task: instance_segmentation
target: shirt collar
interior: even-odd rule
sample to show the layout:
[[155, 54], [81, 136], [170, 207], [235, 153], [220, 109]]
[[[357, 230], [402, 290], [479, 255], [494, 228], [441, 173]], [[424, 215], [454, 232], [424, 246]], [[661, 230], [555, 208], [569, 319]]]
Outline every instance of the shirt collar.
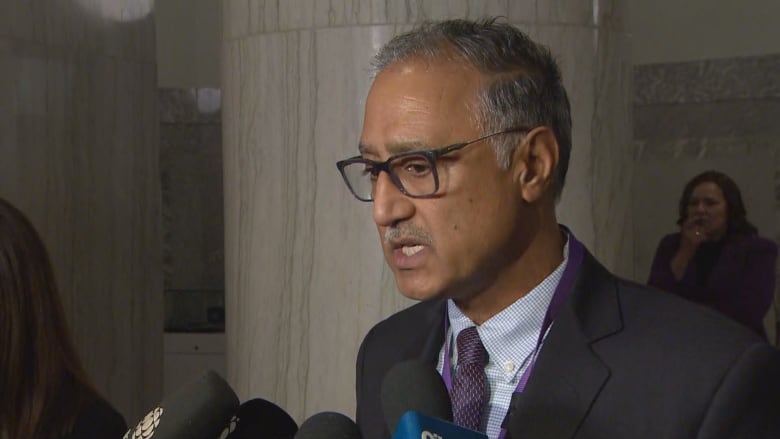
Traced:
[[[528, 293], [477, 327], [478, 334], [489, 355], [489, 366], [493, 365], [502, 369], [507, 380], [512, 380], [522, 368], [523, 363], [527, 360], [535, 348], [546, 312], [568, 262], [569, 243], [568, 234], [563, 250], [563, 260], [556, 269]], [[475, 325], [450, 298], [447, 302], [447, 310], [450, 323], [450, 338], [453, 361], [457, 362], [457, 352], [454, 342], [461, 330]]]

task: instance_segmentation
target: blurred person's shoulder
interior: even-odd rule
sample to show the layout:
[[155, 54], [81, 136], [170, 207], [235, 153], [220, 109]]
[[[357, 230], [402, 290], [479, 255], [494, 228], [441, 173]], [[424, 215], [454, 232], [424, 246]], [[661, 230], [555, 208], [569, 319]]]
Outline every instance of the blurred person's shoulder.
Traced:
[[778, 257], [778, 245], [775, 241], [759, 235], [745, 235], [728, 240], [726, 247], [730, 247], [738, 255], [742, 257], [762, 258], [773, 259]]
[[127, 430], [127, 425], [124, 418], [112, 405], [102, 398], [98, 398], [91, 404], [86, 407], [79, 416], [72, 432], [66, 439], [92, 439], [97, 438], [114, 439], [112, 438], [121, 439]]
[[778, 246], [776, 242], [770, 239], [757, 235], [753, 235], [744, 239], [745, 243], [752, 248], [754, 248], [758, 251], [770, 253], [777, 255], [778, 251]]

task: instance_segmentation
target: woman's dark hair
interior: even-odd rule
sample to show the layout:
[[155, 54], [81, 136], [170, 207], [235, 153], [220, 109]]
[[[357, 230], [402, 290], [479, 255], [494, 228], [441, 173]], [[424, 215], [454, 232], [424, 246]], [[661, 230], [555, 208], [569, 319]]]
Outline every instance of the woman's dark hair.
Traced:
[[39, 235], [24, 214], [0, 197], [0, 388], [2, 392], [0, 399], [0, 437], [15, 438], [49, 438], [66, 436], [73, 427], [79, 412], [98, 398], [83, 369], [69, 334], [63, 307], [60, 299], [48, 253]]
[[679, 216], [677, 222], [678, 225], [682, 225], [687, 218], [687, 209], [690, 199], [695, 188], [702, 183], [711, 182], [717, 185], [722, 192], [726, 202], [727, 214], [727, 227], [726, 236], [745, 235], [751, 236], [757, 234], [757, 228], [746, 219], [746, 211], [739, 188], [733, 180], [725, 174], [718, 171], [710, 170], [697, 175], [686, 184], [679, 202]]

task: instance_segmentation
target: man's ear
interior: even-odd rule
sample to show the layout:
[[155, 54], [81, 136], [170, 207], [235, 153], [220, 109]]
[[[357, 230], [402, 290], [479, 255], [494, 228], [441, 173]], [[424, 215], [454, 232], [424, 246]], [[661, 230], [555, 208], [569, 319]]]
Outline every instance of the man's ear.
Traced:
[[552, 185], [559, 158], [559, 147], [555, 135], [549, 127], [538, 127], [528, 132], [523, 142], [515, 149], [512, 159], [512, 170], [514, 180], [525, 202], [531, 203], [541, 199]]

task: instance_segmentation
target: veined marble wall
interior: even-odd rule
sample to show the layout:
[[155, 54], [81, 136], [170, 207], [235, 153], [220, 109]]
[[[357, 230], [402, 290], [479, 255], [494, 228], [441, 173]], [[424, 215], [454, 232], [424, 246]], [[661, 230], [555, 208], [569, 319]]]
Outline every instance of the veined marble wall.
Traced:
[[609, 266], [624, 274], [631, 274], [632, 234], [629, 196], [631, 192], [630, 93], [631, 73], [625, 25], [625, 2], [537, 0], [503, 1], [406, 1], [396, 0], [328, 1], [302, 0], [281, 2], [228, 0], [224, 1], [223, 90], [227, 344], [228, 377], [241, 398], [262, 397], [277, 402], [299, 420], [322, 409], [354, 414], [354, 367], [357, 348], [367, 330], [379, 320], [409, 304], [396, 290], [392, 274], [386, 269], [371, 216], [371, 205], [355, 201], [341, 180], [334, 162], [356, 153], [361, 128], [364, 101], [369, 85], [369, 65], [372, 55], [395, 34], [425, 19], [502, 15], [551, 48], [560, 61], [572, 105], [574, 124], [574, 148], [568, 182], [559, 209], [561, 219]]
[[[635, 71], [635, 118], [634, 135], [637, 158], [633, 207], [635, 214], [635, 270], [641, 281], [646, 281], [656, 246], [662, 235], [678, 230], [675, 224], [678, 201], [685, 183], [698, 173], [708, 169], [720, 170], [731, 176], [739, 185], [745, 202], [749, 220], [757, 226], [761, 235], [780, 242], [780, 139], [780, 59], [780, 55], [636, 66]], [[770, 314], [767, 327], [771, 337], [775, 332], [774, 316]]]
[[159, 154], [154, 33], [151, 1], [128, 2], [120, 0], [91, 1], [5, 0], [0, 4], [0, 194], [29, 215], [49, 249], [61, 289], [67, 317], [83, 363], [98, 389], [133, 423], [160, 398], [162, 367], [162, 283], [161, 260]]

